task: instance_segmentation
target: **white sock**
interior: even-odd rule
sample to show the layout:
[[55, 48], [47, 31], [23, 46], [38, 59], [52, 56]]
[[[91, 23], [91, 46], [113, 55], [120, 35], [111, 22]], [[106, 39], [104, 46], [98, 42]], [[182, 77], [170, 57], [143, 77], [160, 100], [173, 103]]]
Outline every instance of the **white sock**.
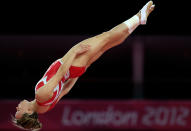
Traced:
[[130, 35], [139, 25], [140, 23], [139, 17], [136, 15], [133, 16], [133, 17], [129, 19], [122, 23], [126, 24], [129, 30]]
[[[140, 10], [141, 14], [141, 19], [140, 23], [143, 25], [145, 25], [147, 21], [147, 15], [146, 11], [148, 7], [149, 3], [149, 2]], [[153, 5], [149, 8], [152, 8], [156, 5]]]
[[140, 13], [141, 11], [141, 19], [140, 23], [144, 25], [146, 24], [147, 20], [146, 12], [147, 8], [147, 7], [149, 3], [148, 3], [141, 9]]

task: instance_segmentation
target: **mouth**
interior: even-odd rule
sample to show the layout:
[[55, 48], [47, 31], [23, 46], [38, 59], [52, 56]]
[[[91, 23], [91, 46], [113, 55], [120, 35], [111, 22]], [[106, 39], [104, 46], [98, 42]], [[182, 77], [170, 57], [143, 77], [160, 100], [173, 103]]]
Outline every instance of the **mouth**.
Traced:
[[15, 108], [18, 110], [16, 111], [20, 111], [20, 108], [19, 107]]

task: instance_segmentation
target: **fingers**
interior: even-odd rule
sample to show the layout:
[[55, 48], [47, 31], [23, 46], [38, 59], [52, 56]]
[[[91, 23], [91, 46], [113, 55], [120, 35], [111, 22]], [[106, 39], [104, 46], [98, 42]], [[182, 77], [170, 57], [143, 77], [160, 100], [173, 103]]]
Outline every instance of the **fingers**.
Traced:
[[86, 51], [90, 49], [90, 45], [86, 44], [82, 44], [80, 45], [82, 49], [82, 50]]
[[76, 51], [77, 55], [79, 55], [86, 52], [90, 49], [90, 45], [84, 44], [79, 44], [79, 46]]

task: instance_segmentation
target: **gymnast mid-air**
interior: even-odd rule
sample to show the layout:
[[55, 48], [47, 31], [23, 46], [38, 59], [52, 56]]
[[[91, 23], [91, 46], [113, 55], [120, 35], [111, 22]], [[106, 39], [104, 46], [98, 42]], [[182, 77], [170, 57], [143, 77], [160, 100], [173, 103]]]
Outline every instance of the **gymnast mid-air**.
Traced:
[[90, 38], [84, 40], [74, 46], [61, 58], [55, 61], [48, 69], [40, 80], [35, 87], [35, 99], [31, 101], [24, 100], [20, 102], [16, 108], [17, 112], [15, 113], [15, 117], [13, 117], [13, 124], [23, 129], [34, 130], [40, 129], [42, 126], [38, 119], [38, 114], [42, 114], [52, 109], [62, 97], [68, 93], [74, 85], [78, 79], [88, 68], [91, 64], [95, 61], [105, 52], [111, 48], [116, 46], [122, 43], [139, 25], [145, 25], [147, 21], [148, 16], [153, 10], [155, 6], [152, 1], [149, 1], [138, 13], [129, 19], [120, 24], [116, 26], [110, 30], [103, 33]]

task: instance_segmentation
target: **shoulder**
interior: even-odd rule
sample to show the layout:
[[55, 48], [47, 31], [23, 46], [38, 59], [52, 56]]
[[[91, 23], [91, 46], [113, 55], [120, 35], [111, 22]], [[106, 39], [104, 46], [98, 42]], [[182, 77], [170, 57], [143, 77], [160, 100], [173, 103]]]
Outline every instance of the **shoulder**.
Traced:
[[35, 99], [40, 102], [42, 103], [47, 101], [52, 98], [53, 94], [53, 92], [50, 92], [48, 91], [44, 88], [45, 89], [41, 88], [40, 89], [36, 91], [35, 95]]

